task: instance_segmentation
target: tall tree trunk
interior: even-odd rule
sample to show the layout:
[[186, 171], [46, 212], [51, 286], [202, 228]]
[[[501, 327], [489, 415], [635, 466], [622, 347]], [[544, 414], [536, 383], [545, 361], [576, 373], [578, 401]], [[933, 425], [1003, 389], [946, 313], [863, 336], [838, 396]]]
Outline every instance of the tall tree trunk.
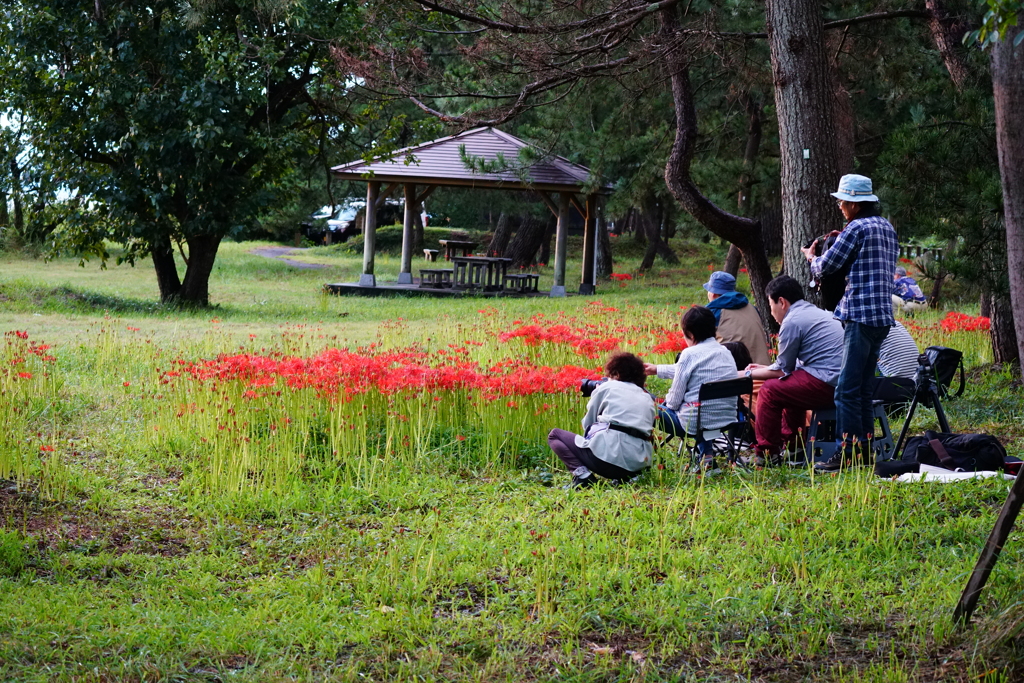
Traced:
[[1021, 358], [1017, 337], [1014, 327], [1014, 318], [1010, 300], [1004, 296], [990, 295], [990, 331], [994, 362], [1003, 364], [1019, 362]]
[[742, 252], [735, 244], [731, 244], [727, 253], [723, 267], [723, 271], [728, 273], [736, 277], [739, 271], [740, 264], [742, 261]]
[[413, 227], [413, 241], [412, 250], [414, 254], [419, 253], [423, 249], [424, 239], [424, 228], [422, 216], [422, 206], [416, 206], [417, 209], [414, 214]]
[[633, 206], [629, 211], [629, 224], [635, 243], [642, 246], [647, 245], [647, 238], [646, 229], [643, 223], [643, 213], [642, 209]]
[[[677, 62], [668, 64], [675, 115], [675, 138], [666, 163], [665, 178], [668, 189], [683, 208], [709, 231], [740, 248], [747, 266], [754, 297], [766, 331], [774, 332], [778, 327], [767, 313], [769, 309], [765, 288], [772, 276], [762, 237], [760, 223], [752, 219], [734, 215], [720, 208], [701, 193], [694, 183], [690, 171], [698, 130], [695, 105], [685, 54], [677, 53]], [[665, 8], [659, 15], [665, 39], [669, 41], [679, 27], [676, 8]]]
[[490, 243], [487, 249], [487, 254], [491, 256], [502, 257], [505, 255], [513, 230], [512, 222], [509, 216], [505, 212], [501, 212], [497, 221], [497, 226], [493, 233]]
[[192, 305], [205, 307], [209, 305], [209, 280], [222, 237], [215, 235], [201, 235], [186, 239], [189, 249], [189, 256], [188, 263], [178, 299], [183, 303]]
[[557, 217], [552, 215], [547, 221], [547, 229], [541, 243], [540, 252], [537, 260], [538, 264], [545, 265], [551, 262], [551, 242], [556, 232], [557, 226]]
[[601, 278], [608, 278], [613, 272], [614, 267], [612, 249], [603, 202], [599, 199], [598, 204], [596, 269], [596, 277]]
[[1008, 31], [1005, 37], [992, 47], [991, 67], [996, 119], [996, 135], [1003, 196], [1007, 246], [1007, 256], [1010, 291], [1019, 358], [1024, 359], [1024, 43], [1014, 48], [1013, 40], [1019, 26]]
[[0, 227], [7, 227], [9, 222], [8, 197], [7, 192], [0, 191]]
[[776, 258], [782, 256], [783, 230], [782, 212], [780, 206], [776, 204], [762, 207], [758, 217], [761, 227], [761, 233], [767, 254], [771, 258]]
[[[752, 199], [752, 192], [754, 181], [753, 173], [759, 151], [762, 134], [762, 105], [759, 98], [753, 97], [748, 90], [743, 96], [744, 107], [748, 118], [747, 133], [744, 147], [743, 164], [743, 171], [740, 178], [740, 188], [737, 195], [737, 208], [739, 215], [749, 216]], [[737, 276], [742, 258], [741, 251], [735, 244], [731, 244], [724, 263], [723, 270], [734, 276]]]
[[809, 265], [799, 249], [808, 240], [841, 226], [840, 217], [830, 193], [838, 184], [837, 152], [834, 113], [833, 82], [826, 53], [821, 6], [816, 0], [766, 0], [766, 22], [769, 41], [780, 142], [783, 225], [783, 252], [785, 272], [803, 283], [810, 280]]
[[534, 265], [536, 255], [547, 229], [547, 222], [530, 216], [523, 216], [520, 226], [512, 239], [507, 251], [507, 257], [512, 259], [511, 268], [525, 268]]
[[933, 39], [953, 82], [958, 90], [962, 91], [967, 83], [969, 74], [963, 55], [957, 48], [961, 44], [964, 27], [955, 25], [943, 6], [941, 0], [925, 0], [925, 7], [932, 15], [929, 21], [929, 28]]
[[638, 270], [643, 273], [652, 268], [656, 257], [660, 257], [668, 263], [675, 264], [679, 262], [678, 256], [662, 237], [663, 229], [667, 216], [664, 207], [653, 201], [649, 201], [643, 212], [638, 215], [637, 228], [644, 233], [647, 246], [644, 256]]
[[[834, 112], [833, 123], [836, 133], [836, 173], [840, 176], [844, 174], [854, 172], [856, 147], [855, 115], [851, 94], [842, 81], [842, 75], [839, 70], [838, 58], [830, 64], [829, 72], [832, 82], [832, 100]], [[840, 44], [846, 37], [845, 30], [836, 43], [835, 54], [837, 58]], [[829, 41], [827, 49], [832, 52], [833, 41]]]
[[171, 303], [177, 300], [181, 289], [181, 282], [179, 278], [174, 258], [173, 246], [166, 234], [150, 242], [150, 250], [162, 303]]
[[944, 256], [943, 260], [938, 261], [938, 272], [934, 281], [931, 293], [928, 298], [928, 304], [930, 308], [936, 308], [940, 305], [942, 290], [945, 280], [948, 276], [948, 271], [945, 266], [945, 260], [951, 257], [957, 245], [957, 240], [955, 237], [947, 240], [946, 246], [943, 252]]

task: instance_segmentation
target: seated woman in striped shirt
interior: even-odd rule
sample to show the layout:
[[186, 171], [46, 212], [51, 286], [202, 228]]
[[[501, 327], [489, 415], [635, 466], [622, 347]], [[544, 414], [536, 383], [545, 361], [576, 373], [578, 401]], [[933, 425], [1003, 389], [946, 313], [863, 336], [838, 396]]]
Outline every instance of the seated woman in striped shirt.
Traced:
[[[674, 365], [661, 365], [645, 364], [645, 373], [673, 381], [662, 405], [658, 406], [658, 428], [672, 435], [696, 434], [699, 388], [704, 383], [737, 378], [735, 362], [730, 352], [715, 339], [716, 321], [713, 312], [703, 306], [693, 306], [682, 315], [681, 328], [688, 347], [682, 352]], [[737, 404], [734, 398], [708, 400], [701, 408], [702, 429], [716, 429], [737, 420]], [[698, 468], [706, 470], [714, 467], [714, 461], [708, 445], [699, 441], [697, 447], [701, 457]]]

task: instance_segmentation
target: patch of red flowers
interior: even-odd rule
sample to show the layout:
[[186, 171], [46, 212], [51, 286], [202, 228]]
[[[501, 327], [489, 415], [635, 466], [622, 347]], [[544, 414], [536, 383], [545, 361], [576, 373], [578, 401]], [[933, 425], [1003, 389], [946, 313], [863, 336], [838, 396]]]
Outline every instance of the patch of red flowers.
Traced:
[[620, 281], [628, 281], [633, 279], [631, 274], [625, 273], [614, 273], [609, 276], [610, 279]]
[[651, 353], [677, 353], [689, 347], [680, 329], [675, 331], [667, 331], [664, 333], [663, 340], [651, 349]]
[[500, 334], [498, 338], [502, 343], [512, 339], [520, 339], [529, 346], [538, 346], [543, 343], [564, 344], [572, 347], [577, 354], [590, 358], [598, 358], [605, 352], [611, 351], [619, 347], [623, 337], [598, 337], [594, 335], [592, 330], [575, 329], [563, 324], [558, 324], [547, 326], [532, 324], [519, 327], [511, 331]]
[[474, 389], [481, 392], [485, 398], [506, 397], [575, 392], [582, 377], [597, 378], [602, 375], [600, 369], [569, 365], [558, 367], [535, 366], [521, 360], [504, 361], [490, 368], [482, 368], [457, 354], [431, 356], [421, 351], [413, 350], [375, 352], [371, 349], [356, 351], [330, 349], [310, 358], [260, 356], [255, 354], [223, 355], [216, 359], [198, 362], [175, 361], [181, 370], [163, 372], [162, 381], [168, 383], [180, 377], [187, 377], [201, 382], [242, 381], [251, 389], [276, 385], [280, 382], [294, 390], [310, 388], [322, 395], [337, 396], [343, 401], [375, 389], [385, 395]]
[[970, 331], [990, 331], [990, 318], [981, 316], [975, 317], [952, 311], [947, 313], [946, 317], [942, 320], [940, 324], [943, 330], [947, 332]]

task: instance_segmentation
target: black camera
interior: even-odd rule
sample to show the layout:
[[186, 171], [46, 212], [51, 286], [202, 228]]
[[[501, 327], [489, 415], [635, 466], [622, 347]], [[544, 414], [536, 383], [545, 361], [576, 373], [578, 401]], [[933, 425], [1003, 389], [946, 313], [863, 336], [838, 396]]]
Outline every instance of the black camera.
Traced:
[[[821, 276], [817, 281], [813, 280], [809, 283], [810, 290], [819, 292], [821, 301], [821, 307], [826, 310], [834, 310], [845, 292], [847, 278], [852, 263], [852, 259], [836, 273]], [[822, 255], [835, 244], [838, 234], [828, 234], [816, 238], [805, 243], [804, 248], [814, 247], [813, 253], [816, 257]]]
[[590, 397], [598, 386], [608, 381], [608, 377], [597, 380], [587, 379], [582, 379], [580, 385], [580, 392], [583, 397]]

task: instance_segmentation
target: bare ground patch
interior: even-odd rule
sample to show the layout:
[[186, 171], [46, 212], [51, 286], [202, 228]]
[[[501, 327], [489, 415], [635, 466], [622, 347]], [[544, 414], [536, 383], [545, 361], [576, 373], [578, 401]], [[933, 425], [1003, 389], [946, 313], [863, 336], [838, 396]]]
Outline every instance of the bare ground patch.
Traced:
[[202, 543], [201, 528], [195, 520], [171, 508], [158, 506], [137, 506], [129, 512], [96, 510], [81, 502], [55, 502], [42, 500], [31, 492], [20, 491], [13, 482], [0, 480], [0, 520], [6, 528], [19, 530], [36, 540], [38, 550], [76, 550], [90, 554], [108, 552], [115, 555], [134, 554], [176, 557], [191, 553]]

